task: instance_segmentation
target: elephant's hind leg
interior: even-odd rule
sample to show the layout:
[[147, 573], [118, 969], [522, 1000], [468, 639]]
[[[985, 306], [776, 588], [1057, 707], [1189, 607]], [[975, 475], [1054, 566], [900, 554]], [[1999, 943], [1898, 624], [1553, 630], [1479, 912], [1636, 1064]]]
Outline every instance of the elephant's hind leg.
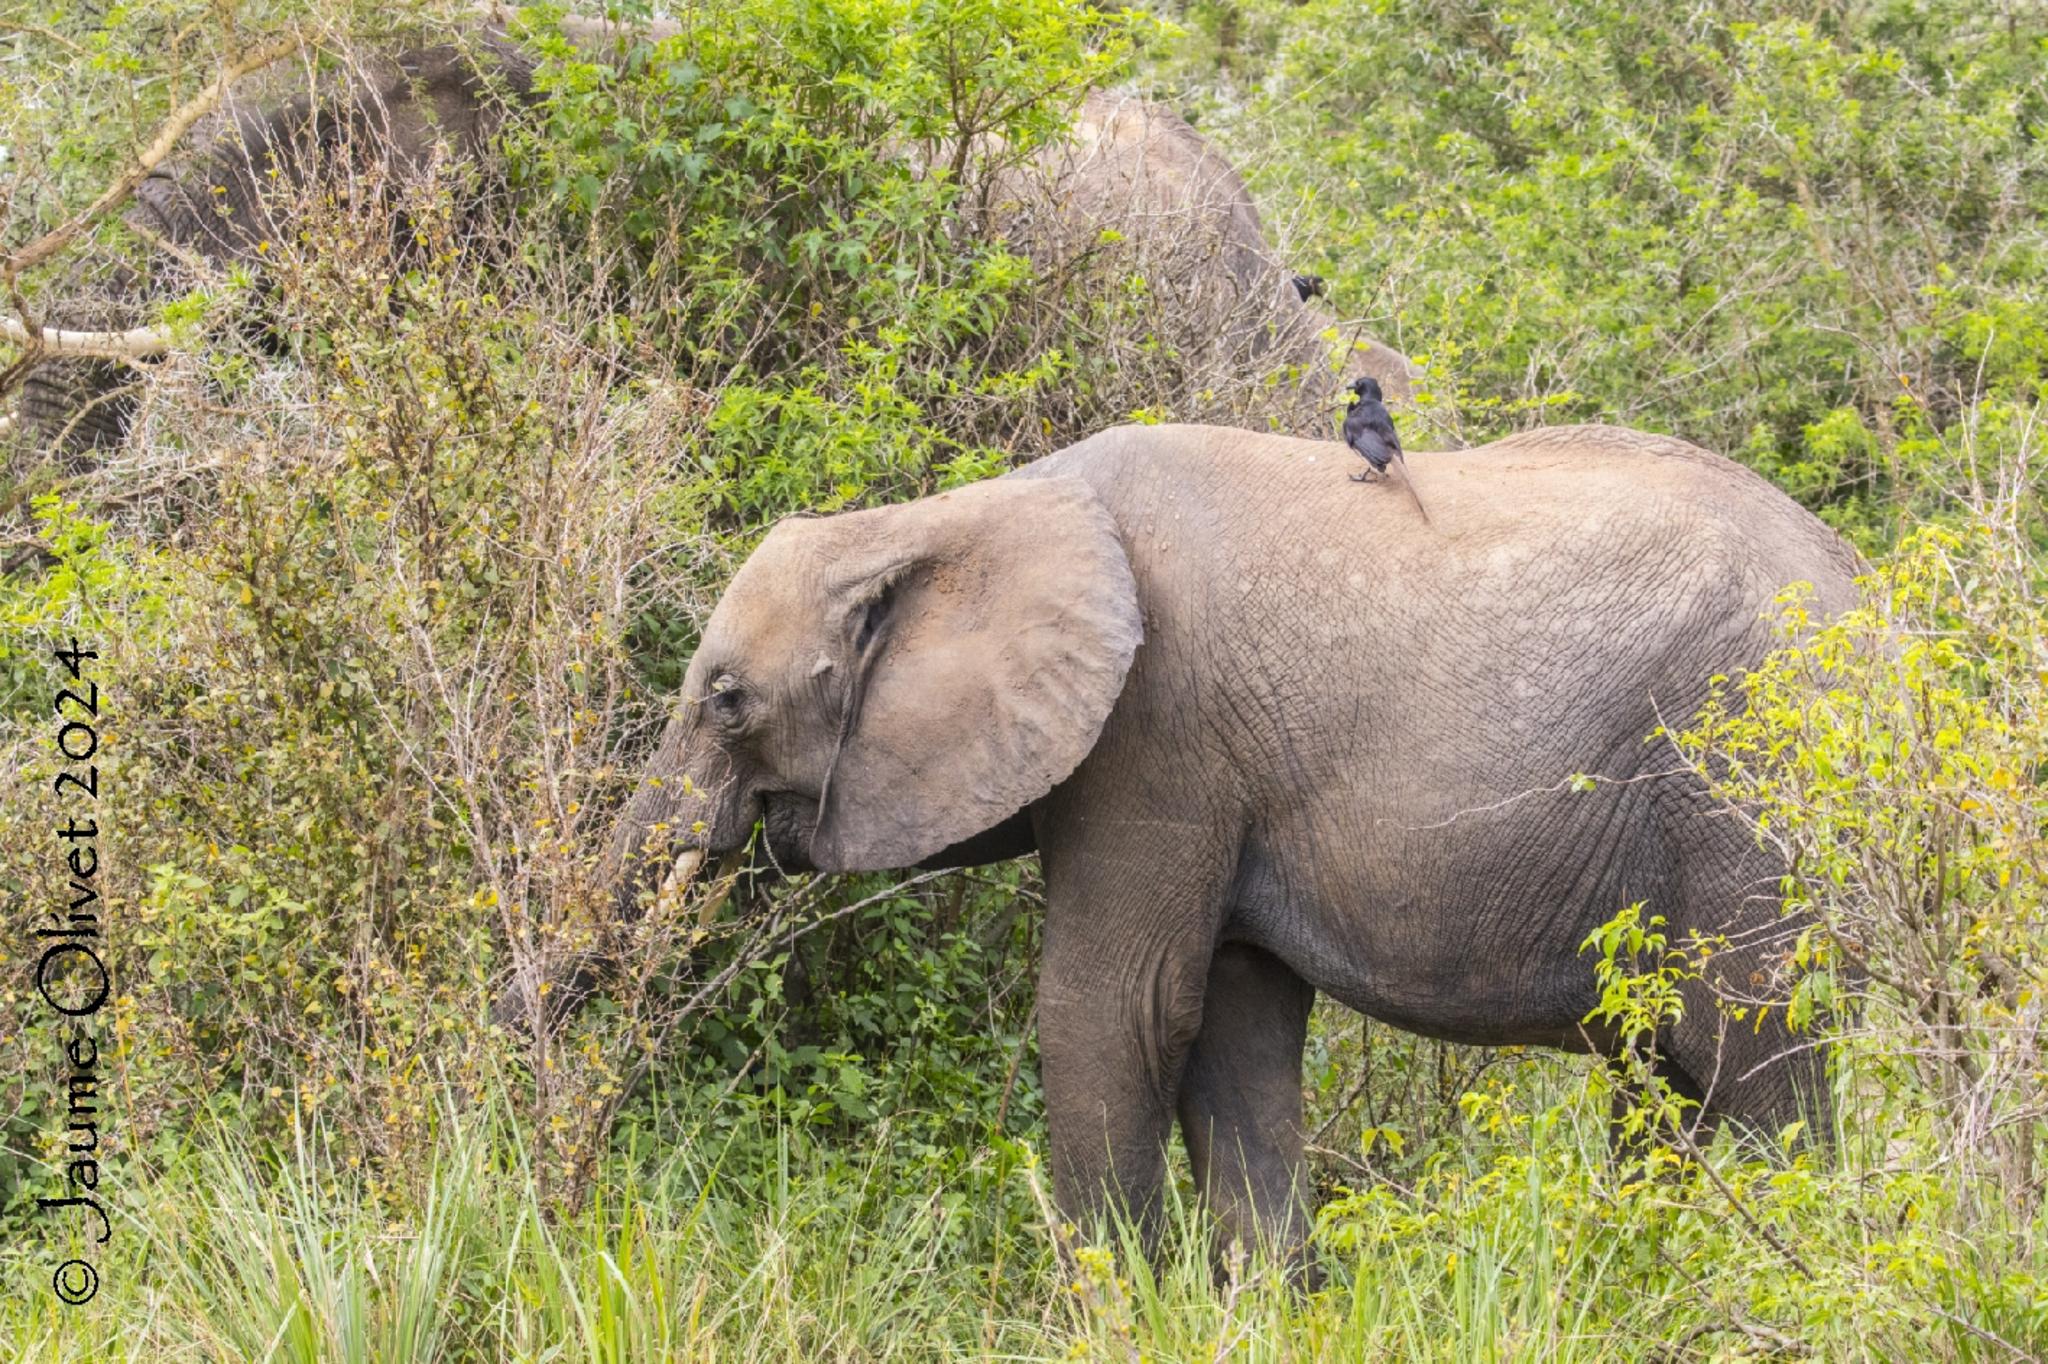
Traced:
[[1227, 1235], [1253, 1245], [1261, 1240], [1290, 1251], [1306, 1236], [1307, 1212], [1302, 1172], [1303, 1139], [1302, 1056], [1314, 990], [1283, 962], [1258, 947], [1228, 943], [1217, 950], [1210, 967], [1201, 1027], [1182, 1075], [1178, 1112], [1196, 1181]]
[[1747, 826], [1736, 819], [1694, 816], [1683, 828], [1688, 840], [1678, 879], [1677, 943], [1689, 929], [1721, 942], [1706, 962], [1703, 977], [1683, 984], [1684, 1014], [1660, 1041], [1666, 1057], [1690, 1082], [1679, 1091], [1699, 1099], [1702, 1143], [1724, 1119], [1769, 1144], [1794, 1120], [1805, 1120], [1814, 1134], [1831, 1130], [1824, 1052], [1813, 1037], [1794, 1033], [1785, 1026], [1788, 960], [1804, 920], [1782, 916], [1778, 884], [1783, 868], [1755, 844]]

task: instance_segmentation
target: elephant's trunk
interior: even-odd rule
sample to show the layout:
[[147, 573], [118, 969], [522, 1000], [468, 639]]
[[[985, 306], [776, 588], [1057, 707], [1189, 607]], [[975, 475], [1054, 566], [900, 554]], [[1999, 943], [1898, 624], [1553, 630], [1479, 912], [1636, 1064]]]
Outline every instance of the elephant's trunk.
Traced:
[[617, 830], [599, 869], [600, 882], [612, 892], [614, 918], [623, 923], [639, 918], [646, 910], [649, 893], [666, 897], [688, 887], [714, 849], [706, 825], [713, 812], [703, 809], [703, 794], [683, 773], [687, 771], [674, 752], [676, 735], [667, 736], [649, 768], [650, 776], [621, 812]]
[[[695, 883], [711, 853], [693, 805], [686, 810], [685, 801], [694, 795], [701, 804], [702, 793], [683, 775], [691, 725], [681, 716], [672, 719], [638, 788], [620, 811], [615, 831], [595, 870], [602, 905], [615, 926], [633, 924], [653, 905], [671, 906]], [[513, 978], [491, 1008], [494, 1023], [521, 1031], [554, 1029], [615, 974], [618, 964], [613, 949], [599, 949], [562, 961], [537, 956], [519, 960]], [[700, 930], [723, 903], [730, 889], [731, 879], [724, 874], [699, 909]]]
[[[704, 847], [687, 846], [668, 864], [650, 900], [643, 902], [642, 893], [665, 855], [647, 847], [649, 824], [635, 820], [646, 816], [646, 808], [639, 798], [628, 807], [624, 824], [600, 873], [614, 885], [614, 911], [620, 924], [635, 920], [651, 909], [667, 917], [694, 892], [698, 897], [683, 943], [685, 952], [694, 950], [708, 936], [711, 923], [728, 900], [744, 868], [744, 849], [726, 852], [708, 884], [699, 883], [710, 855]], [[600, 950], [560, 963], [535, 963], [519, 972], [493, 1004], [492, 1020], [502, 1026], [525, 1029], [537, 1026], [550, 1030], [559, 1025], [614, 976], [620, 963], [609, 950]], [[537, 996], [534, 992], [544, 979], [548, 987]]]

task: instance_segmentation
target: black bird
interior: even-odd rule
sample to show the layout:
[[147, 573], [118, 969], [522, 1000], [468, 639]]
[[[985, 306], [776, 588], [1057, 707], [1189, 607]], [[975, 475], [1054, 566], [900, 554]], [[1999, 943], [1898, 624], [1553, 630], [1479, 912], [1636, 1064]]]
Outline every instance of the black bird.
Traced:
[[1383, 476], [1391, 463], [1399, 462], [1403, 481], [1426, 523], [1429, 516], [1409, 476], [1398, 434], [1383, 399], [1380, 383], [1368, 376], [1361, 376], [1350, 385], [1353, 396], [1343, 424], [1343, 434], [1346, 444], [1368, 462], [1371, 471], [1352, 475], [1353, 481], [1363, 482], [1375, 476]]
[[1292, 275], [1290, 282], [1301, 302], [1305, 303], [1313, 298], [1323, 296], [1327, 291], [1327, 284], [1324, 278], [1318, 275], [1297, 273]]

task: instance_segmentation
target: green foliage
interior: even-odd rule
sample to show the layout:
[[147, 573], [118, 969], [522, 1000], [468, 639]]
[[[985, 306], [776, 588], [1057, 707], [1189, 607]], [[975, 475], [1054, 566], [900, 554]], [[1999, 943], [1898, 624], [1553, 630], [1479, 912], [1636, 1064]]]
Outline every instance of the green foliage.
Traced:
[[273, 1157], [208, 1126], [117, 1237], [98, 1311], [61, 1316], [34, 1292], [0, 1298], [0, 1329], [19, 1358], [65, 1363], [142, 1350], [172, 1361], [252, 1357], [395, 1360], [971, 1359], [1574, 1359], [1657, 1358], [1687, 1340], [1702, 1358], [2012, 1358], [2048, 1330], [2040, 1226], [2019, 1221], [1955, 1235], [1952, 1186], [1936, 1172], [1886, 1167], [1839, 1171], [1809, 1155], [1706, 1169], [1666, 1151], [1649, 1178], [1609, 1160], [1605, 1125], [1580, 1082], [1553, 1083], [1531, 1070], [1495, 1070], [1465, 1096], [1472, 1128], [1398, 1177], [1365, 1178], [1324, 1205], [1316, 1234], [1326, 1285], [1310, 1293], [1260, 1250], [1226, 1256], [1219, 1286], [1195, 1209], [1175, 1202], [1162, 1254], [1148, 1263], [1125, 1227], [1092, 1242], [1057, 1223], [1034, 1152], [1005, 1142], [973, 1153], [913, 1194], [896, 1187], [886, 1137], [871, 1154], [798, 1127], [739, 1123], [717, 1139], [666, 1139], [631, 1151], [595, 1199], [558, 1211], [524, 1154], [538, 1143], [497, 1107], [438, 1095], [416, 1203], [395, 1220], [385, 1199], [307, 1124]]
[[394, 1222], [373, 1183], [346, 1169], [317, 1122], [305, 1122], [274, 1159], [217, 1127], [196, 1132], [191, 1157], [165, 1170], [151, 1200], [113, 1243], [103, 1296], [89, 1309], [52, 1317], [40, 1294], [11, 1293], [0, 1301], [0, 1332], [15, 1359], [63, 1362], [138, 1352], [173, 1360], [566, 1361], [617, 1364], [693, 1359], [972, 1358], [997, 1349], [1016, 1355], [1053, 1355], [1059, 1342], [1032, 1304], [1047, 1279], [1048, 1249], [1017, 1226], [1028, 1197], [1012, 1150], [981, 1151], [919, 1197], [897, 1197], [874, 1163], [850, 1160], [800, 1131], [737, 1125], [718, 1142], [666, 1143], [598, 1198], [564, 1215], [523, 1155], [537, 1140], [492, 1105], [476, 1106], [430, 1090], [435, 1135], [421, 1149], [420, 1199], [404, 1222]]
[[2048, 369], [2040, 326], [2048, 173], [2037, 128], [2048, 104], [2042, 15], [1958, 3], [1833, 7], [1799, 18], [1747, 0], [1702, 8], [1544, 2], [1501, 9], [1452, 0], [1392, 0], [1377, 4], [1227, 0], [1186, 10], [1191, 37], [1156, 77], [1205, 109], [1204, 124], [1237, 148], [1264, 200], [1298, 216], [1301, 260], [1331, 279], [1336, 305], [1431, 368], [1426, 410], [1447, 439], [1473, 441], [1539, 422], [1598, 419], [1671, 432], [1748, 460], [1868, 544], [1883, 544], [1899, 525], [1887, 508], [1933, 509], [1930, 483], [1910, 465], [1896, 403], [1903, 393], [1945, 418], [1985, 396], [2036, 395]]
[[[548, 112], [522, 166], [566, 209], [585, 218], [609, 219], [646, 260], [660, 258], [660, 239], [680, 232], [688, 244], [670, 264], [736, 285], [756, 269], [770, 273], [746, 284], [801, 318], [817, 310], [895, 313], [911, 301], [931, 219], [959, 191], [978, 139], [997, 137], [1015, 157], [1066, 129], [1064, 101], [1116, 67], [1120, 20], [1063, 0], [819, 0], [801, 5], [740, 4], [659, 43], [632, 37], [623, 64], [569, 44], [541, 8], [522, 15], [546, 60], [540, 79]], [[920, 162], [941, 151], [952, 158], [945, 177], [923, 177]]]
[[723, 525], [741, 529], [798, 509], [832, 510], [873, 495], [894, 499], [932, 489], [937, 467], [952, 461], [997, 468], [1006, 457], [942, 410], [978, 395], [1028, 386], [1048, 356], [996, 346], [1034, 279], [1029, 263], [973, 230], [969, 210], [997, 176], [1067, 128], [1072, 101], [1124, 61], [1124, 20], [1072, 0], [810, 0], [803, 4], [741, 3], [664, 41], [630, 40], [621, 60], [570, 45], [542, 10], [528, 13], [546, 114], [511, 142], [513, 181], [534, 193], [533, 213], [567, 236], [593, 234], [624, 249], [599, 258], [606, 284], [630, 301], [609, 319], [639, 347], [667, 356], [682, 374], [719, 376], [692, 492]]
[[[1866, 1099], [1894, 1130], [1917, 1126], [1948, 1155], [1957, 1187], [1993, 1203], [2036, 1201], [2035, 1171], [2048, 1135], [2041, 1116], [2048, 1106], [2037, 1050], [2048, 986], [2042, 965], [2048, 920], [2038, 868], [2044, 830], [2041, 778], [2048, 767], [2048, 654], [2043, 654], [2042, 576], [2021, 526], [1984, 521], [1966, 535], [1932, 527], [1912, 534], [1884, 569], [1865, 580], [1865, 605], [1818, 625], [1795, 600], [1785, 611], [1789, 643], [1712, 705], [1680, 741], [1723, 799], [1754, 811], [1761, 835], [1782, 851], [1791, 870], [1782, 887], [1787, 908], [1816, 920], [1798, 944], [1795, 965], [1809, 977], [1791, 1006], [1801, 1015], [1853, 1000], [1860, 1025], [1842, 1054]], [[2038, 519], [2033, 498], [2017, 515]]]
[[1630, 1101], [1618, 1115], [1613, 1129], [1616, 1142], [1635, 1144], [1653, 1135], [1678, 1129], [1696, 1103], [1675, 1093], [1656, 1065], [1659, 1037], [1684, 1018], [1683, 983], [1700, 979], [1701, 972], [1687, 951], [1669, 946], [1662, 916], [1645, 916], [1641, 902], [1625, 908], [1586, 939], [1581, 951], [1598, 951], [1594, 971], [1600, 986], [1600, 1000], [1584, 1021], [1602, 1025], [1601, 1035], [1612, 1036], [1617, 1053], [1617, 1080], [1629, 1088]]
[[[20, 781], [0, 795], [6, 891], [31, 905], [55, 894], [39, 790], [51, 634], [89, 629], [107, 652], [121, 1146], [108, 1159], [124, 1218], [101, 1317], [51, 1316], [33, 1236], [9, 1236], [0, 1335], [20, 1358], [846, 1358], [2009, 1358], [2048, 1338], [2042, 1212], [2042, 637], [2043, 37], [2038, 16], [1942, 2], [1831, 7], [1797, 18], [1742, 0], [1706, 8], [1199, 0], [1173, 35], [1072, 0], [748, 0], [686, 11], [679, 37], [574, 49], [550, 9], [519, 20], [548, 98], [507, 130], [507, 184], [457, 165], [299, 205], [262, 274], [231, 272], [160, 306], [187, 339], [223, 317], [284, 319], [268, 349], [231, 334], [157, 375], [132, 448], [99, 468], [10, 469], [27, 556], [0, 579], [0, 734]], [[1264, 375], [1204, 373], [1167, 273], [1112, 231], [1054, 270], [986, 231], [985, 200], [1067, 123], [1082, 89], [1129, 71], [1142, 64], [1248, 172], [1294, 263], [1330, 277], [1339, 309], [1429, 365], [1417, 420], [1448, 442], [1588, 417], [1673, 431], [1738, 456], [1884, 557], [1860, 610], [1787, 646], [1680, 733], [1682, 751], [1787, 854], [1786, 904], [1814, 921], [1791, 953], [1793, 1024], [1837, 1041], [1834, 1145], [1695, 1145], [1654, 1051], [1717, 945], [1666, 941], [1655, 902], [1626, 909], [1587, 942], [1598, 1025], [1626, 1042], [1619, 1076], [1544, 1052], [1478, 1053], [1319, 1013], [1308, 1056], [1321, 1293], [1259, 1254], [1225, 1258], [1221, 1291], [1184, 1173], [1161, 1259], [1060, 1226], [1044, 1197], [1032, 996], [1039, 889], [1030, 866], [908, 881], [791, 877], [615, 923], [600, 866], [617, 800], [644, 756], [717, 588], [768, 521], [971, 482], [1118, 419], [1276, 421]], [[378, 43], [443, 35], [450, 8], [171, 4], [22, 13], [2, 73], [10, 241], [56, 225], [243, 39], [304, 19]], [[0, 992], [0, 1217], [25, 1234], [49, 1168], [54, 1040], [10, 961]], [[529, 1047], [489, 1019], [502, 980], [604, 950], [635, 964], [558, 1036]]]
[[922, 1196], [1004, 1131], [1035, 1132], [1044, 1120], [1032, 1039], [1031, 968], [1036, 959], [1035, 876], [1010, 865], [958, 877], [935, 893], [895, 892], [867, 877], [839, 891], [858, 906], [772, 954], [744, 961], [723, 1000], [694, 1031], [695, 1056], [674, 1078], [678, 1091], [648, 1111], [626, 1117], [655, 1145], [677, 1121], [724, 1133], [773, 1121], [842, 1141], [877, 1160], [867, 1179], [886, 1183], [904, 1197]]

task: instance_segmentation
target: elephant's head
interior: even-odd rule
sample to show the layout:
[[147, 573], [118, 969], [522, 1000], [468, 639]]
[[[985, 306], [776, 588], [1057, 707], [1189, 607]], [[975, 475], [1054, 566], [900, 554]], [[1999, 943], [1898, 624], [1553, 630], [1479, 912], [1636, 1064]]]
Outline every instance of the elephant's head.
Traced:
[[739, 848], [761, 821], [770, 853], [785, 866], [851, 872], [911, 865], [976, 838], [1039, 799], [1073, 771], [1092, 748], [1119, 694], [1143, 632], [1134, 581], [1111, 520], [1086, 484], [1075, 478], [1012, 476], [897, 506], [779, 523], [739, 571], [707, 624], [657, 756], [627, 810], [612, 852], [626, 908], [666, 870]]

